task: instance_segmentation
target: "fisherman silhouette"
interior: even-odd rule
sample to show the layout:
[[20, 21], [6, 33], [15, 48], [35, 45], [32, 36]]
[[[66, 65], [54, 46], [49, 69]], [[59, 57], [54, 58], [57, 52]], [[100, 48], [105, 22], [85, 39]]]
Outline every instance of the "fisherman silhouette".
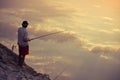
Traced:
[[19, 58], [18, 65], [22, 67], [25, 59], [25, 56], [29, 54], [29, 43], [27, 43], [31, 40], [28, 38], [28, 33], [26, 28], [28, 27], [28, 22], [27, 21], [23, 21], [22, 23], [22, 27], [18, 28], [18, 42], [19, 54]]

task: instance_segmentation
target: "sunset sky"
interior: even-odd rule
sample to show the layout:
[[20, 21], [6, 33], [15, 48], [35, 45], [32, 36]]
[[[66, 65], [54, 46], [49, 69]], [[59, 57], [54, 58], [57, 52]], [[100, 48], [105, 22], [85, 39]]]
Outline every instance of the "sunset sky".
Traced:
[[[119, 70], [120, 64], [120, 1], [118, 0], [58, 0], [4, 0], [0, 0], [0, 42], [4, 44], [9, 47], [13, 44], [17, 45], [17, 28], [20, 27], [23, 20], [27, 20], [29, 23], [29, 25], [27, 29], [29, 33], [29, 37], [31, 38], [45, 34], [46, 34], [58, 31], [64, 31], [61, 33], [57, 34], [46, 37], [40, 39], [34, 40], [30, 42], [30, 55], [27, 56], [26, 63], [35, 68], [38, 72], [50, 74], [51, 78], [53, 79], [60, 72], [66, 68], [67, 68], [64, 72], [64, 73], [60, 75], [59, 79], [62, 80], [120, 80], [120, 68]], [[17, 47], [15, 51], [17, 55], [18, 54], [17, 49]]]

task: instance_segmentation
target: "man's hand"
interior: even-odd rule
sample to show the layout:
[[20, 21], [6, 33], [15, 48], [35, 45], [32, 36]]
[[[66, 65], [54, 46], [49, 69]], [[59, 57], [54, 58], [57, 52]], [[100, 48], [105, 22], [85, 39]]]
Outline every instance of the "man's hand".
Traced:
[[30, 41], [32, 40], [28, 38], [28, 41]]
[[23, 40], [25, 41], [23, 42], [27, 42], [32, 40], [28, 38], [27, 38]]

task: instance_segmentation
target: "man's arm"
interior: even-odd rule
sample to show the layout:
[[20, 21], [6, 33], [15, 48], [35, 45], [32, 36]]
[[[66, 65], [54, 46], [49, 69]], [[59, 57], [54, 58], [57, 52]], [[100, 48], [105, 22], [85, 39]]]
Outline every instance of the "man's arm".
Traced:
[[23, 41], [27, 42], [31, 40], [28, 38], [28, 34], [27, 31], [25, 31], [24, 36], [23, 40], [24, 39]]

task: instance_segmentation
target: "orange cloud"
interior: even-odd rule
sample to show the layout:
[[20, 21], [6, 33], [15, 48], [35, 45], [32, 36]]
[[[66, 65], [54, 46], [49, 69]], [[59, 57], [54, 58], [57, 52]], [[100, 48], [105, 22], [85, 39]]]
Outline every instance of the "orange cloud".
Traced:
[[103, 53], [107, 54], [108, 52], [108, 54], [113, 53], [113, 54], [118, 53], [120, 53], [119, 51], [119, 47], [118, 49], [110, 47], [106, 47], [96, 46], [97, 47], [93, 47], [91, 50], [91, 52], [96, 53]]

